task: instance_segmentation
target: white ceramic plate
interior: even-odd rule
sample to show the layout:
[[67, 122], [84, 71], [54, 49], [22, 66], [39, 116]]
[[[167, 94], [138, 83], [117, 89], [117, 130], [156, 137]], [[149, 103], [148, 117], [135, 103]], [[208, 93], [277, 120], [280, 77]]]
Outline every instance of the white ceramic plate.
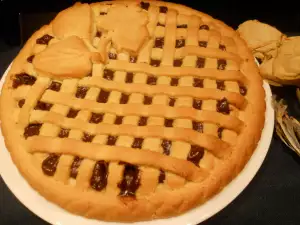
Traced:
[[[266, 94], [266, 101], [267, 105], [265, 126], [264, 127], [261, 139], [256, 150], [242, 172], [225, 188], [217, 195], [203, 205], [196, 208], [180, 216], [168, 219], [164, 219], [151, 221], [134, 223], [134, 225], [174, 225], [178, 224], [183, 225], [192, 225], [197, 224], [205, 220], [214, 215], [225, 207], [237, 197], [245, 188], [253, 178], [261, 166], [268, 151], [272, 137], [274, 125], [274, 111], [271, 104], [271, 90], [269, 85], [264, 81], [264, 87]], [[10, 155], [5, 146], [3, 138], [0, 130], [0, 172], [4, 181], [15, 196], [30, 210], [44, 220], [52, 224], [59, 225], [122, 225], [122, 223], [110, 223], [93, 220], [74, 215], [51, 203], [46, 200], [33, 189], [32, 189], [20, 174], [11, 159]], [[8, 68], [4, 75], [2, 80], [0, 83], [0, 89], [2, 88], [3, 82], [7, 74]]]

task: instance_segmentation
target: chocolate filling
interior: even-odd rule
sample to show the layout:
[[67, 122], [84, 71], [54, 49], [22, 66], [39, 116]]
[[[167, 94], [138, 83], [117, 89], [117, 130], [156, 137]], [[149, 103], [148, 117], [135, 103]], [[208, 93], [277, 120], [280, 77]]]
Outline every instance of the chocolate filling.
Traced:
[[129, 99], [129, 94], [126, 94], [122, 93], [121, 96], [120, 100], [120, 104], [127, 104]]
[[207, 46], [207, 42], [205, 41], [199, 41], [198, 43], [200, 47], [202, 47], [206, 48]]
[[193, 87], [196, 87], [203, 88], [203, 79], [195, 78], [194, 77]]
[[123, 177], [122, 181], [118, 184], [118, 186], [120, 189], [120, 193], [119, 195], [123, 197], [135, 197], [136, 190], [138, 189], [140, 185], [140, 181], [139, 170], [137, 166], [129, 164], [125, 164], [125, 167], [123, 173]]
[[225, 114], [229, 114], [230, 112], [229, 103], [226, 98], [224, 98], [222, 99], [217, 101], [217, 111], [222, 113]]
[[107, 186], [108, 168], [108, 163], [102, 160], [101, 161], [97, 161], [94, 167], [93, 173], [90, 180], [90, 184], [92, 188], [98, 191], [100, 191], [106, 187]]
[[175, 48], [181, 48], [185, 46], [185, 39], [177, 39], [176, 41]]
[[123, 116], [116, 116], [116, 118], [114, 124], [118, 125], [122, 124], [123, 120]]
[[81, 158], [77, 156], [75, 156], [70, 169], [70, 177], [76, 179], [76, 178], [78, 174], [78, 169], [81, 164], [81, 163], [83, 159], [84, 158]]
[[157, 79], [157, 77], [153, 76], [148, 76], [147, 80], [147, 84], [150, 85], [156, 85]]
[[158, 182], [160, 183], [164, 183], [165, 177], [165, 172], [162, 170], [160, 170], [160, 173], [158, 178]]
[[88, 122], [97, 124], [101, 122], [102, 122], [104, 114], [102, 113], [92, 113], [91, 116], [90, 121]]
[[101, 90], [97, 99], [97, 102], [102, 103], [106, 103], [108, 100], [108, 96], [109, 98], [110, 92], [108, 91], [106, 91], [102, 89]]
[[31, 136], [38, 135], [39, 135], [40, 129], [42, 125], [43, 124], [37, 123], [32, 123], [34, 124], [30, 124], [25, 128], [24, 133], [24, 135], [25, 139], [26, 139]]
[[49, 111], [53, 105], [53, 104], [48, 103], [44, 102], [38, 101], [37, 104], [34, 109], [37, 110]]
[[152, 97], [150, 96], [144, 96], [144, 99], [143, 104], [148, 105], [152, 104]]
[[102, 34], [102, 32], [98, 31], [96, 33], [96, 37], [101, 38]]
[[168, 8], [165, 6], [160, 6], [159, 9], [160, 9], [160, 13], [167, 13], [168, 12]]
[[161, 60], [159, 60], [151, 59], [150, 61], [150, 65], [155, 67], [159, 67], [160, 66]]
[[263, 64], [261, 63], [263, 62], [261, 58], [259, 58], [255, 57], [259, 64]]
[[189, 26], [186, 24], [180, 24], [182, 25], [177, 25], [177, 28], [187, 28]]
[[136, 63], [137, 61], [137, 56], [130, 56], [130, 63]]
[[193, 127], [193, 131], [194, 130], [201, 133], [203, 132], [203, 124], [201, 122], [193, 121], [192, 123]]
[[86, 87], [80, 86], [76, 88], [78, 89], [77, 90], [75, 95], [78, 99], [79, 98], [83, 99], [85, 97], [88, 90], [88, 88]]
[[181, 67], [181, 66], [183, 62], [183, 60], [181, 59], [175, 59], [173, 62], [173, 66], [176, 67]]
[[195, 145], [191, 145], [191, 148], [189, 153], [187, 157], [187, 160], [193, 163], [197, 166], [200, 166], [198, 165], [200, 161], [203, 157], [204, 153], [204, 149], [202, 147]]
[[103, 78], [109, 80], [113, 80], [114, 78], [114, 71], [107, 69], [106, 68], [103, 72]]
[[224, 129], [223, 127], [219, 127], [218, 130], [218, 136], [221, 140], [222, 136], [222, 133]]
[[208, 25], [204, 25], [206, 24], [202, 25], [198, 28], [201, 30], [209, 30], [209, 29]]
[[141, 2], [140, 5], [141, 8], [145, 10], [148, 10], [150, 6], [151, 5], [147, 2]]
[[170, 85], [173, 86], [178, 86], [179, 80], [179, 78], [171, 78], [171, 80]]
[[217, 62], [218, 66], [217, 67], [218, 70], [225, 70], [227, 63], [225, 59], [218, 59]]
[[134, 140], [131, 147], [133, 148], [137, 148], [141, 149], [142, 147], [142, 146], [144, 139], [142, 138], [134, 138]]
[[115, 145], [116, 142], [118, 138], [118, 136], [113, 136], [109, 135], [107, 139], [107, 143], [105, 144], [110, 145], [112, 146]]
[[173, 127], [173, 121], [175, 120], [171, 119], [165, 119], [164, 124], [165, 127]]
[[147, 124], [148, 117], [140, 117], [138, 124], [138, 126], [146, 126]]
[[53, 176], [55, 174], [56, 170], [59, 160], [60, 156], [56, 154], [52, 153], [42, 162], [42, 167], [43, 173], [49, 176]]
[[239, 85], [239, 91], [241, 95], [245, 96], [247, 93], [247, 88], [246, 87], [241, 85], [240, 87]]
[[20, 86], [23, 85], [33, 85], [35, 83], [36, 79], [36, 77], [29, 75], [26, 73], [19, 73], [21, 74], [16, 74], [14, 78], [12, 87], [15, 89]]
[[[172, 141], [168, 140], [164, 140], [166, 139], [162, 140], [161, 146], [163, 149], [163, 154], [168, 155], [170, 155], [170, 151], [172, 146]], [[158, 178], [158, 182], [160, 183], [164, 183], [165, 177], [165, 171], [164, 171], [160, 169], [160, 173]]]
[[127, 72], [125, 82], [128, 83], [132, 83], [133, 81], [133, 75], [135, 75], [131, 72]]
[[164, 44], [164, 38], [162, 37], [158, 38], [156, 38], [154, 44], [154, 48], [163, 48]]
[[108, 54], [108, 58], [113, 60], [117, 59], [117, 54], [109, 52]]
[[48, 45], [49, 41], [53, 38], [53, 36], [46, 34], [36, 40], [36, 44], [41, 44]]
[[22, 108], [25, 103], [25, 99], [22, 99], [18, 101], [18, 104], [19, 108]]
[[163, 149], [163, 154], [168, 155], [170, 155], [170, 151], [172, 146], [172, 141], [164, 139], [165, 140], [162, 140], [161, 146]]
[[193, 102], [193, 108], [200, 110], [202, 105], [202, 100], [194, 99]]
[[67, 129], [61, 128], [60, 133], [59, 131], [58, 137], [63, 138], [65, 138], [69, 136], [69, 133], [70, 129]]
[[226, 46], [221, 44], [220, 43], [219, 48], [220, 50], [225, 51], [226, 51]]
[[205, 64], [205, 58], [197, 57], [196, 66], [196, 68], [204, 68]]
[[217, 82], [216, 80], [217, 88], [221, 90], [225, 90], [225, 85], [224, 81], [220, 81], [218, 79]]
[[32, 55], [27, 58], [27, 62], [32, 63], [33, 59], [34, 59], [34, 55]]
[[87, 134], [89, 133], [84, 132], [83, 134], [82, 141], [85, 142], [92, 142], [92, 141], [95, 136], [93, 135]]
[[54, 91], [58, 91], [56, 92], [60, 91], [61, 86], [62, 84], [58, 82], [52, 81], [52, 82], [48, 88], [49, 89]]
[[69, 118], [75, 118], [77, 115], [79, 111], [80, 110], [76, 110], [71, 108], [68, 113], [67, 116]]
[[175, 98], [169, 98], [169, 106], [174, 107], [175, 103], [176, 99], [175, 101]]

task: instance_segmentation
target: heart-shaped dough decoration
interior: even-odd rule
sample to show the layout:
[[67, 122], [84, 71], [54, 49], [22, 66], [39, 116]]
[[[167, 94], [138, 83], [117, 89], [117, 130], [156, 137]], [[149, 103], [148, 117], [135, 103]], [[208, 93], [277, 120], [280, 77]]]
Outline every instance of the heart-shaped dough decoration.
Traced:
[[69, 78], [81, 78], [86, 76], [91, 73], [92, 69], [92, 61], [100, 61], [101, 57], [99, 53], [94, 52], [90, 52], [83, 40], [76, 36], [70, 36], [70, 37], [51, 45], [41, 52], [34, 57], [33, 61], [33, 65], [35, 69], [39, 74], [39, 75], [46, 76], [58, 79]]
[[87, 4], [76, 3], [71, 7], [59, 13], [52, 22], [52, 27], [53, 33], [57, 38], [62, 39], [74, 35], [87, 40], [91, 41], [92, 37], [93, 29], [93, 16], [91, 7]]
[[98, 30], [108, 31], [112, 39], [113, 45], [116, 47], [117, 51], [125, 50], [130, 52], [137, 53], [149, 37], [149, 33], [147, 28], [148, 18], [147, 14], [143, 12], [141, 8], [134, 5], [117, 5], [110, 8], [107, 14], [100, 19], [97, 23]]

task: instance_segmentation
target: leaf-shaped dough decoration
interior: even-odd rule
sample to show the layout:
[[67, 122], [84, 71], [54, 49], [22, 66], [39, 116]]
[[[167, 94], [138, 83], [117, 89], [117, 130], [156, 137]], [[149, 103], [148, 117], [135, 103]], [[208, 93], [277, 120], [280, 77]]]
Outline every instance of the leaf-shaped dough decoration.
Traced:
[[125, 50], [132, 52], [138, 52], [149, 36], [149, 33], [147, 28], [148, 18], [146, 13], [142, 12], [141, 8], [131, 4], [127, 6], [123, 5], [117, 5], [112, 7], [108, 12], [102, 19], [98, 21], [97, 25], [98, 29], [107, 31], [111, 32], [112, 41], [118, 51]]
[[56, 16], [52, 23], [53, 34], [59, 39], [63, 39], [67, 37], [75, 35], [81, 38], [91, 40], [92, 36], [92, 29], [93, 19], [92, 10], [89, 4], [83, 4], [77, 3], [73, 5], [73, 6], [62, 11]]
[[49, 76], [55, 78], [81, 78], [89, 74], [92, 69], [92, 65], [91, 58], [96, 56], [97, 53], [89, 51], [83, 40], [74, 35], [63, 40], [51, 45], [41, 52], [34, 57], [33, 61], [33, 65], [36, 70], [40, 75], [45, 76]]

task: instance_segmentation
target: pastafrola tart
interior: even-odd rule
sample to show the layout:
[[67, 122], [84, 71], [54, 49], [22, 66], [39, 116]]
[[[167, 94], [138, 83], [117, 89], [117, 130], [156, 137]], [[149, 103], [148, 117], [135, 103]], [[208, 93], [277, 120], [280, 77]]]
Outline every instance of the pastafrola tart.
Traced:
[[113, 1], [90, 4], [76, 4], [60, 12], [50, 24], [44, 26], [33, 34], [14, 60], [5, 81], [1, 96], [1, 127], [6, 145], [17, 168], [29, 184], [47, 200], [74, 214], [106, 221], [139, 221], [173, 217], [199, 206], [221, 191], [228, 183], [240, 173], [256, 148], [260, 139], [265, 119], [265, 94], [254, 58], [244, 42], [232, 28], [206, 14], [180, 5], [158, 1]]

